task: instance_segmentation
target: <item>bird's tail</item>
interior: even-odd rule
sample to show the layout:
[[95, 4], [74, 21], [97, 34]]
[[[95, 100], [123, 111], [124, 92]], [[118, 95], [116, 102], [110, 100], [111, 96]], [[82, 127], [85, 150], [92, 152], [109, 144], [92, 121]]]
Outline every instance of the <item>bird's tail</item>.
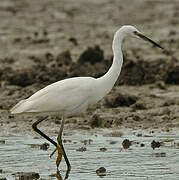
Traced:
[[13, 107], [10, 109], [11, 114], [23, 113], [22, 112], [22, 106], [20, 106], [26, 102], [26, 99], [25, 99], [23, 100], [22, 100]]

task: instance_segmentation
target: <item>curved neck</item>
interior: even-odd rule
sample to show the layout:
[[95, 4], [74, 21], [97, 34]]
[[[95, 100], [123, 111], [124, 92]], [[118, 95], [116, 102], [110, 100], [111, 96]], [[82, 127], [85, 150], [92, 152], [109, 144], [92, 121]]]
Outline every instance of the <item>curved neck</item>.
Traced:
[[117, 80], [119, 75], [121, 71], [121, 69], [123, 62], [123, 56], [121, 46], [123, 39], [124, 38], [120, 32], [121, 31], [117, 31], [114, 36], [112, 47], [113, 51], [113, 61], [111, 66], [107, 73], [101, 77], [96, 80], [98, 80], [100, 85], [103, 85], [100, 87], [104, 87], [104, 89], [106, 92], [106, 94], [111, 90]]

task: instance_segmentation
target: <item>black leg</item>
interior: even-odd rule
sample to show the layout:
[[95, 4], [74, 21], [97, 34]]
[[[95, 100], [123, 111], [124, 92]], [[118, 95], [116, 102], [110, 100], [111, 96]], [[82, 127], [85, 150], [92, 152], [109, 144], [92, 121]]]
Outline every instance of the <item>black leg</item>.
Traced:
[[32, 129], [46, 139], [55, 146], [57, 147], [57, 143], [50, 138], [45, 134], [37, 128], [37, 125], [44, 120], [47, 119], [48, 116], [44, 117], [43, 117], [38, 120], [34, 123], [32, 125]]
[[[32, 125], [32, 129], [46, 139], [56, 147], [57, 147], [57, 143], [53, 140], [50, 138], [45, 134], [37, 128], [37, 125], [43, 121], [43, 120], [47, 119], [48, 116], [44, 117], [43, 117], [38, 120], [34, 123]], [[67, 169], [68, 174], [67, 172], [68, 175], [70, 170], [71, 170], [71, 166], [68, 159], [64, 149], [61, 137], [60, 138], [58, 137], [57, 139], [59, 140], [59, 144], [63, 152], [63, 155], [67, 165], [68, 171]], [[61, 136], [62, 136], [63, 129], [64, 125], [64, 119], [62, 119], [62, 122], [59, 133], [60, 135]]]

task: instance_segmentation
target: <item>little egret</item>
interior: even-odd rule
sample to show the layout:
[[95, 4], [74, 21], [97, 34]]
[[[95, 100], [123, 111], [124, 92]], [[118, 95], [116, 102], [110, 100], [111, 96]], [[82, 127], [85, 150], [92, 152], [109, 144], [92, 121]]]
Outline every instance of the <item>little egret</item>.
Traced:
[[[12, 114], [24, 114], [41, 115], [46, 116], [36, 121], [32, 126], [33, 129], [42, 136], [54, 145], [56, 148], [51, 155], [58, 149], [58, 154], [56, 162], [57, 168], [58, 169], [63, 154], [64, 157], [69, 171], [71, 167], [63, 146], [62, 139], [62, 134], [64, 126], [65, 117], [70, 116], [77, 115], [85, 111], [88, 107], [88, 106], [98, 102], [100, 100], [107, 94], [108, 94], [114, 85], [120, 73], [123, 62], [123, 56], [121, 48], [122, 42], [125, 37], [136, 37], [148, 41], [154, 45], [158, 47], [163, 49], [160, 45], [145, 36], [134, 27], [129, 25], [125, 26], [122, 26], [114, 35], [112, 46], [113, 54], [113, 62], [111, 66], [106, 74], [99, 78], [87, 77], [76, 77], [63, 80], [54, 83], [40, 90], [27, 99], [22, 100], [17, 104], [10, 110]], [[50, 138], [45, 134], [37, 128], [37, 125], [45, 119], [47, 118], [47, 115], [60, 115], [62, 118], [60, 130], [57, 139], [57, 143]]]

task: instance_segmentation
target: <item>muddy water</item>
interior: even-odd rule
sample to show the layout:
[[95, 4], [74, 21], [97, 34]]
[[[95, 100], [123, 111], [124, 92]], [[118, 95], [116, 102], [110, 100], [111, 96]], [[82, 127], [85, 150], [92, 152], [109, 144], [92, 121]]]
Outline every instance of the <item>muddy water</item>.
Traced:
[[[104, 179], [158, 179], [171, 179], [169, 180], [179, 179], [179, 143], [179, 133], [175, 133], [168, 132], [166, 133], [156, 133], [144, 135], [137, 135], [134, 133], [130, 135], [126, 135], [121, 137], [109, 137], [102, 135], [89, 135], [75, 134], [72, 136], [65, 136], [64, 139], [69, 140], [65, 144], [67, 153], [72, 165], [72, 169], [69, 175], [69, 179], [75, 180], [76, 179], [80, 180], [89, 179], [98, 179], [102, 178], [96, 174], [96, 170], [101, 167], [105, 167], [106, 171]], [[0, 144], [0, 169], [2, 169], [1, 178], [5, 177], [8, 179], [18, 179], [18, 176], [11, 175], [18, 172], [34, 172], [39, 173], [41, 179], [56, 179], [55, 156], [50, 160], [49, 155], [53, 149], [53, 145], [46, 151], [31, 147], [30, 144], [37, 144], [46, 142], [42, 139], [35, 139], [31, 137], [18, 137], [1, 137], [0, 140], [5, 140], [5, 144]], [[129, 149], [124, 149], [122, 145], [123, 140], [126, 138], [133, 142]], [[161, 146], [153, 150], [151, 147], [151, 143], [153, 140], [163, 142]], [[64, 177], [66, 168], [63, 160], [61, 167], [61, 176]], [[82, 147], [86, 147], [87, 151], [76, 151]], [[100, 148], [104, 148], [108, 149], [104, 152], [100, 151]], [[90, 143], [85, 143], [82, 141], [90, 139]]]

